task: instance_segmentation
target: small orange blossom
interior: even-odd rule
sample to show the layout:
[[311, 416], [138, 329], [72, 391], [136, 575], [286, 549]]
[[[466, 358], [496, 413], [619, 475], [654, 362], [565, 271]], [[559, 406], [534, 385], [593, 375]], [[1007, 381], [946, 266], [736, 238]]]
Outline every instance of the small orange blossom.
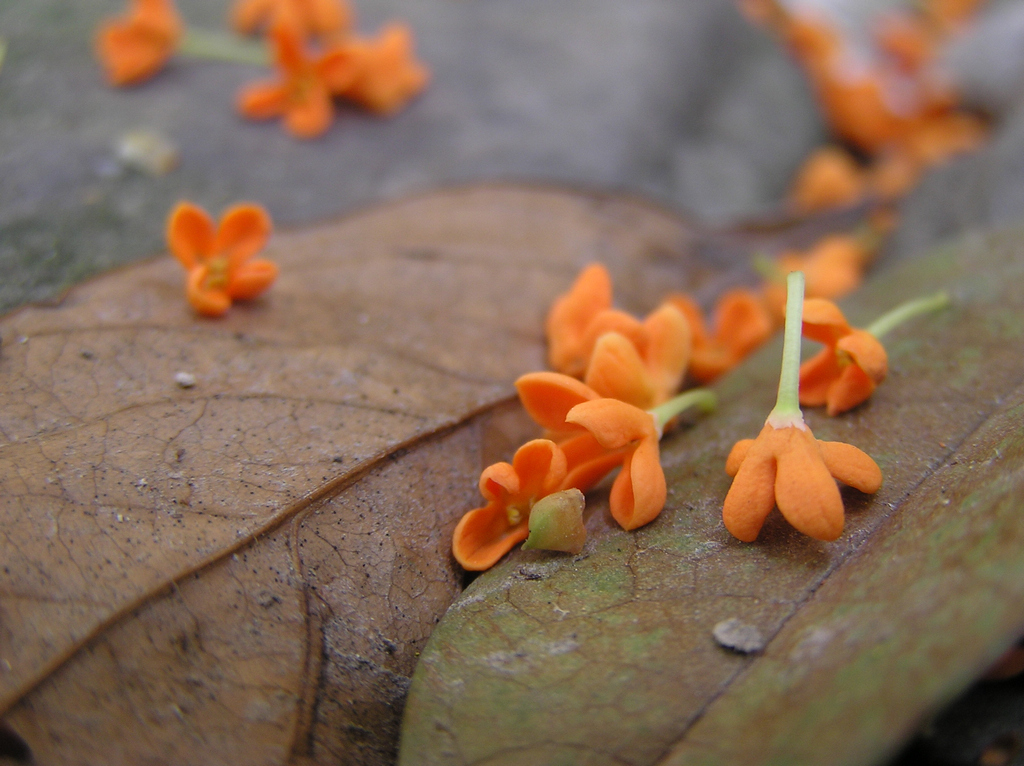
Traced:
[[352, 56], [361, 63], [354, 78], [344, 88], [334, 91], [383, 116], [395, 113], [426, 86], [430, 78], [430, 71], [414, 57], [412, 30], [404, 23], [391, 23], [385, 27], [376, 39], [352, 41]]
[[729, 532], [741, 541], [750, 542], [756, 539], [767, 516], [776, 505], [784, 517], [799, 531], [817, 539], [829, 541], [837, 539], [842, 532], [844, 521], [843, 501], [834, 478], [869, 494], [878, 490], [882, 480], [880, 469], [869, 456], [851, 445], [816, 440], [804, 422], [798, 401], [800, 350], [803, 298], [803, 274], [794, 271], [787, 277], [788, 287], [784, 349], [777, 403], [757, 438], [741, 440], [734, 445], [726, 461], [726, 472], [735, 478], [723, 504], [723, 521]]
[[230, 13], [231, 26], [238, 32], [250, 34], [264, 27], [271, 29], [277, 24], [283, 22], [296, 24], [301, 37], [316, 36], [327, 38], [347, 33], [352, 26], [353, 16], [351, 8], [345, 0], [235, 0]]
[[161, 69], [174, 52], [181, 38], [183, 27], [172, 0], [131, 0], [130, 8], [125, 16], [104, 21], [98, 29], [95, 40], [95, 50], [110, 84], [117, 86], [131, 85], [149, 78]]
[[280, 80], [250, 84], [238, 94], [237, 107], [241, 114], [252, 119], [267, 119], [283, 116], [286, 129], [297, 138], [313, 138], [325, 133], [333, 119], [332, 93], [340, 92], [352, 84], [360, 65], [348, 43], [329, 48], [323, 55], [312, 58], [305, 52], [298, 32], [293, 25], [281, 23], [275, 26], [271, 32], [275, 62], [281, 74]]
[[196, 205], [180, 201], [169, 216], [167, 227], [167, 237], [170, 250], [188, 272], [186, 290], [187, 299], [196, 311], [207, 316], [218, 316], [225, 313], [233, 301], [255, 298], [272, 284], [278, 273], [277, 266], [269, 260], [252, 258], [264, 246], [273, 228], [269, 216], [262, 207], [252, 204], [239, 204], [227, 210], [216, 230], [210, 216]]

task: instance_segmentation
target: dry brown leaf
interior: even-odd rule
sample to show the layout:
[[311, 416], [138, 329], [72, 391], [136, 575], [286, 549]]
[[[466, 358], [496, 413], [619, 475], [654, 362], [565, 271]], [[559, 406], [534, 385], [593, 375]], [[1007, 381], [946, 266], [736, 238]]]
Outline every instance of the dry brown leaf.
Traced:
[[643, 310], [667, 290], [696, 287], [713, 273], [691, 256], [691, 235], [677, 219], [642, 203], [540, 189], [496, 186], [452, 190], [372, 209], [331, 226], [276, 235], [266, 254], [281, 265], [281, 278], [267, 296], [213, 321], [196, 318], [183, 298], [183, 273], [170, 257], [131, 267], [75, 288], [56, 306], [26, 308], [2, 320], [0, 364], [0, 713], [40, 764], [385, 762], [393, 756], [398, 719], [415, 659], [436, 621], [460, 589], [460, 573], [449, 557], [450, 534], [460, 514], [477, 503], [476, 480], [483, 460], [506, 456], [511, 445], [493, 425], [518, 373], [542, 367], [541, 319], [551, 298], [590, 260], [608, 263], [624, 307]]

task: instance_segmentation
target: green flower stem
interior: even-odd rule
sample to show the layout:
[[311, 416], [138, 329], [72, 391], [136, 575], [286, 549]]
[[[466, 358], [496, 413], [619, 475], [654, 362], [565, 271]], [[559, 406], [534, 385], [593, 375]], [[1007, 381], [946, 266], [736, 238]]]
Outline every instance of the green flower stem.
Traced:
[[177, 50], [180, 55], [198, 58], [211, 59], [226, 62], [269, 66], [270, 58], [267, 48], [264, 44], [242, 40], [236, 36], [209, 30], [190, 28], [185, 33]]
[[933, 295], [906, 302], [884, 314], [867, 327], [866, 331], [875, 337], [879, 338], [907, 320], [921, 314], [935, 311], [950, 305], [950, 295], [945, 291], [939, 291]]
[[776, 405], [769, 415], [767, 422], [775, 428], [780, 428], [804, 424], [799, 404], [799, 371], [801, 359], [802, 318], [804, 294], [804, 275], [802, 271], [793, 271], [787, 277], [787, 300], [782, 361], [780, 379]]
[[660, 433], [666, 424], [685, 410], [695, 406], [703, 413], [713, 412], [717, 405], [717, 397], [715, 393], [707, 389], [697, 388], [686, 391], [648, 411], [653, 417]]

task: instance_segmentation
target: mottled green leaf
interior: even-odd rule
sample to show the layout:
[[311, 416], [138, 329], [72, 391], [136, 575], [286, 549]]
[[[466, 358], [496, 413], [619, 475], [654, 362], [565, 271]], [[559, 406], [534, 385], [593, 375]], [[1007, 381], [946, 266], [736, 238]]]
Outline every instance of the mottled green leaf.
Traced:
[[[871, 498], [846, 489], [847, 527], [839, 540], [828, 544], [800, 536], [774, 512], [756, 544], [733, 540], [721, 524], [721, 506], [730, 481], [722, 468], [733, 441], [756, 435], [774, 400], [781, 344], [773, 343], [717, 386], [722, 403], [718, 414], [665, 436], [662, 455], [669, 483], [668, 507], [655, 522], [631, 534], [615, 528], [600, 490], [588, 497], [589, 542], [579, 556], [519, 551], [471, 584], [443, 618], [421, 655], [406, 708], [400, 762], [406, 764], [868, 764], [885, 759], [924, 719], [994, 659], [1021, 632], [1024, 591], [1024, 435], [1020, 427], [1024, 406], [1024, 249], [1019, 231], [989, 237], [975, 236], [923, 258], [880, 270], [845, 306], [852, 322], [863, 325], [903, 300], [947, 286], [955, 296], [952, 309], [915, 320], [886, 336], [891, 374], [869, 403], [834, 420], [813, 410], [807, 421], [818, 438], [851, 442], [871, 454], [884, 470], [885, 486]], [[759, 630], [768, 643], [761, 654], [742, 655], [716, 644], [713, 627], [732, 617]]]

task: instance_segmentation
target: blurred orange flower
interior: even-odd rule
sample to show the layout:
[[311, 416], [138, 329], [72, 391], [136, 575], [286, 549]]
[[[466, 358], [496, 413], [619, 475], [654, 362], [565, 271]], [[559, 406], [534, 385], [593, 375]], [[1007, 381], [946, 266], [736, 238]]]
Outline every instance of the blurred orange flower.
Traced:
[[329, 38], [345, 34], [352, 28], [353, 14], [347, 0], [235, 0], [231, 8], [230, 23], [236, 31], [249, 35], [261, 28], [273, 29], [279, 22], [295, 25], [301, 37], [315, 36]]
[[225, 213], [216, 229], [211, 218], [204, 210], [189, 202], [179, 202], [168, 217], [167, 238], [170, 251], [188, 271], [186, 290], [187, 299], [196, 311], [207, 316], [218, 316], [225, 313], [233, 301], [255, 298], [272, 284], [278, 273], [277, 266], [269, 260], [253, 258], [264, 246], [272, 230], [272, 223], [266, 211], [258, 205], [245, 203], [234, 206]]
[[352, 84], [361, 66], [348, 43], [331, 47], [322, 55], [311, 57], [305, 52], [298, 30], [290, 24], [277, 24], [271, 32], [275, 63], [282, 77], [275, 81], [254, 83], [243, 88], [237, 99], [238, 110], [246, 117], [260, 120], [283, 116], [286, 129], [297, 138], [313, 138], [323, 134], [333, 121], [332, 93], [340, 92]]
[[149, 78], [159, 71], [173, 54], [181, 38], [183, 27], [172, 0], [131, 0], [130, 8], [124, 16], [104, 21], [100, 26], [95, 36], [95, 50], [110, 84], [117, 86], [131, 85]]
[[771, 336], [774, 326], [772, 319], [759, 297], [748, 289], [739, 288], [725, 292], [717, 301], [714, 312], [713, 333], [709, 334], [699, 307], [689, 296], [678, 294], [671, 296], [671, 302], [683, 311], [691, 327], [693, 348], [689, 366], [689, 373], [694, 379], [703, 384], [709, 383], [734, 367], [747, 356], [759, 347]]

